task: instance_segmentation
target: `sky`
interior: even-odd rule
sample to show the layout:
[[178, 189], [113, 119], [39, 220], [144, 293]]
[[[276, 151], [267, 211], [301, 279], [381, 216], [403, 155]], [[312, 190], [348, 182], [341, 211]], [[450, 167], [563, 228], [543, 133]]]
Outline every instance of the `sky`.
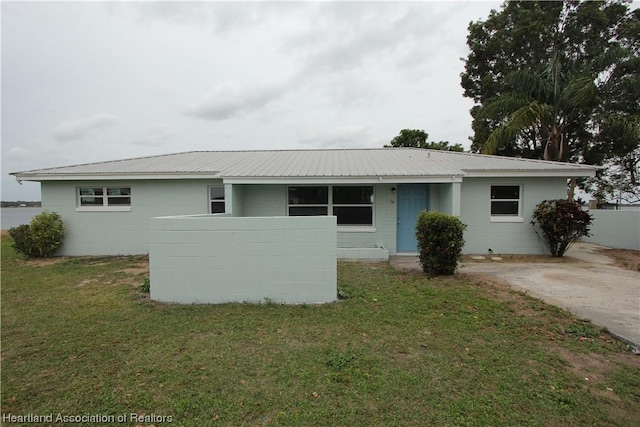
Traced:
[[501, 1], [331, 2], [2, 2], [1, 6], [1, 200], [40, 200], [40, 183], [18, 183], [9, 172], [197, 150], [233, 150], [363, 148], [383, 147], [403, 129], [423, 129], [433, 141], [444, 140], [470, 147], [472, 101], [463, 96], [460, 80], [468, 50], [466, 43], [468, 23], [487, 19], [492, 9], [500, 9]]

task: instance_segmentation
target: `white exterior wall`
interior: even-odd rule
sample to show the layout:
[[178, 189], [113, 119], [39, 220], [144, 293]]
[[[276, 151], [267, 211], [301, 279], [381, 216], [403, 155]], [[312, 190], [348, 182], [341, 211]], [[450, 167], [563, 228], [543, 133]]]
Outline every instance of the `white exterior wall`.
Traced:
[[[148, 223], [150, 218], [160, 216], [207, 214], [209, 209], [208, 186], [222, 184], [221, 180], [144, 180], [99, 182], [59, 181], [41, 183], [43, 207], [61, 214], [68, 230], [59, 255], [98, 255], [143, 254], [148, 252]], [[465, 178], [461, 186], [460, 217], [468, 226], [465, 237], [464, 253], [486, 253], [489, 246], [497, 253], [544, 253], [544, 247], [529, 224], [534, 207], [543, 199], [566, 198], [566, 178]], [[375, 184], [374, 227], [369, 231], [346, 231], [338, 229], [336, 246], [343, 249], [384, 247], [390, 255], [396, 255], [396, 196], [391, 190], [396, 184]], [[235, 216], [253, 217], [260, 216], [287, 216], [287, 185], [238, 185], [226, 186], [227, 208]], [[132, 206], [130, 212], [77, 212], [77, 188], [92, 186], [132, 187]], [[492, 184], [523, 184], [523, 220], [519, 223], [490, 223], [490, 188]], [[451, 213], [454, 207], [451, 183], [430, 185], [430, 209]], [[369, 257], [368, 252], [341, 251], [340, 256], [351, 258]], [[380, 256], [379, 251], [373, 251], [376, 258]]]
[[[148, 222], [150, 218], [163, 215], [207, 214], [209, 202], [208, 186], [222, 184], [219, 180], [138, 180], [134, 181], [56, 181], [42, 182], [41, 187], [43, 209], [58, 212], [62, 217], [67, 229], [63, 244], [57, 255], [109, 255], [146, 254], [148, 250]], [[131, 212], [77, 212], [77, 187], [103, 187], [131, 187]]]
[[240, 218], [227, 216], [207, 215], [202, 216], [154, 218], [150, 221], [149, 240], [151, 299], [159, 301], [190, 304], [197, 303], [252, 302], [301, 303], [322, 303], [335, 301], [337, 296], [336, 247], [336, 217], [248, 217]]
[[[530, 221], [534, 210], [537, 204], [544, 200], [566, 198], [567, 192], [567, 178], [465, 178], [462, 183], [461, 194], [461, 213], [460, 218], [467, 226], [464, 236], [466, 242], [462, 252], [469, 254], [487, 254], [490, 247], [494, 254], [545, 254], [546, 250], [542, 242], [535, 233]], [[522, 222], [490, 222], [490, 185], [522, 185]]]
[[589, 213], [593, 218], [592, 224], [590, 228], [592, 236], [582, 239], [585, 241], [614, 248], [640, 250], [640, 211], [626, 210], [590, 210]]
[[242, 189], [242, 194], [243, 216], [251, 217], [260, 216], [286, 216], [287, 198], [287, 186], [283, 185], [241, 185]]

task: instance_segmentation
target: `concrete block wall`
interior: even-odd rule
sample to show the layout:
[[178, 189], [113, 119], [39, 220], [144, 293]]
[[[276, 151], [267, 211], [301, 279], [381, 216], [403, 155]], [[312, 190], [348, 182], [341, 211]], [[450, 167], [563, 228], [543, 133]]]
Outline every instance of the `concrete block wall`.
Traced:
[[584, 241], [614, 248], [640, 250], [640, 210], [590, 210], [589, 213], [593, 218], [592, 224], [590, 228], [592, 236], [582, 239]]
[[336, 217], [238, 217], [207, 215], [151, 218], [149, 228], [149, 242], [151, 299], [164, 302], [191, 304], [200, 303], [249, 302], [304, 303], [323, 303], [335, 301], [337, 296], [336, 249]]

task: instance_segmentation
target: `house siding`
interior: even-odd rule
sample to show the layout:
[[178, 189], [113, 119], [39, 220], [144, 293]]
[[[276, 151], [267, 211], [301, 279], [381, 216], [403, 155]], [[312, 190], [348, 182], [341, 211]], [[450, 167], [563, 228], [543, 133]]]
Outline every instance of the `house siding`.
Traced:
[[[42, 182], [41, 187], [43, 209], [58, 212], [62, 217], [67, 229], [63, 245], [57, 255], [113, 255], [144, 254], [148, 253], [148, 222], [151, 217], [161, 216], [195, 214], [208, 214], [208, 186], [223, 184], [220, 180], [144, 180], [116, 181], [56, 181]], [[77, 212], [77, 187], [132, 187], [131, 212], [115, 212], [105, 211]]]
[[[490, 247], [494, 254], [542, 254], [546, 253], [545, 247], [534, 231], [530, 223], [533, 212], [537, 204], [544, 200], [553, 199], [565, 199], [567, 192], [567, 178], [465, 178], [462, 185], [461, 194], [461, 219], [467, 226], [464, 236], [465, 240], [464, 253], [477, 254], [487, 254]], [[490, 185], [522, 185], [522, 222], [490, 222]]]
[[[43, 208], [62, 214], [67, 231], [64, 243], [58, 255], [107, 255], [148, 253], [148, 240], [147, 230], [150, 217], [207, 214], [209, 210], [208, 186], [222, 184], [222, 180], [177, 179], [173, 180], [51, 181], [41, 183]], [[490, 247], [496, 253], [544, 253], [545, 249], [530, 225], [531, 213], [541, 200], [566, 197], [566, 178], [465, 178], [461, 186], [460, 217], [468, 226], [465, 237], [464, 253], [486, 253]], [[374, 215], [374, 228], [370, 231], [337, 231], [337, 248], [386, 248], [391, 256], [396, 254], [397, 215], [396, 196], [391, 189], [398, 186], [392, 183], [375, 184]], [[287, 185], [225, 185], [228, 212], [235, 216], [253, 217], [262, 216], [287, 216]], [[132, 206], [130, 212], [77, 212], [77, 188], [86, 186], [132, 187]], [[522, 223], [498, 223], [490, 221], [490, 186], [496, 184], [522, 184]], [[430, 209], [449, 213], [457, 209], [452, 184], [430, 184]]]

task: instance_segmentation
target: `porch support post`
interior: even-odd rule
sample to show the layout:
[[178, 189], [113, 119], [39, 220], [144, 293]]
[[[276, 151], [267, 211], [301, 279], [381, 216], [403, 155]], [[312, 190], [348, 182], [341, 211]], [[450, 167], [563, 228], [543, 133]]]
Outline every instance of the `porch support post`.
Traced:
[[224, 184], [225, 209], [226, 214], [227, 213], [232, 215], [230, 216], [235, 216], [235, 213], [233, 211], [233, 185], [231, 184]]
[[461, 212], [461, 182], [455, 182], [451, 184], [451, 205], [451, 213], [456, 216], [460, 216]]

